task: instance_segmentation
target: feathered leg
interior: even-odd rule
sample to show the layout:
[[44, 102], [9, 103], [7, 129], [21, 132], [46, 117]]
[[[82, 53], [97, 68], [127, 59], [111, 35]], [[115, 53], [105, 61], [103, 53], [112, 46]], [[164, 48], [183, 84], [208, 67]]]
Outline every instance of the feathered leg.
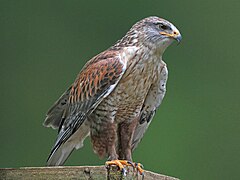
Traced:
[[138, 122], [138, 118], [137, 118], [131, 122], [124, 121], [124, 122], [119, 125], [119, 134], [118, 132], [119, 140], [119, 153], [120, 159], [124, 159], [127, 160], [128, 164], [130, 164], [135, 167], [140, 174], [143, 175], [143, 171], [142, 167], [144, 167], [139, 163], [133, 163], [132, 160], [132, 141], [133, 135], [135, 131], [136, 126]]

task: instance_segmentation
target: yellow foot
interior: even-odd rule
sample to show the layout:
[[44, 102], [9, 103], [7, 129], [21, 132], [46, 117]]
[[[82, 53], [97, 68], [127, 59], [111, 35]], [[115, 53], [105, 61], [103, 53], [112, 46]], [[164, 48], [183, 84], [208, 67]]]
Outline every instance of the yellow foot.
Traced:
[[135, 163], [135, 167], [136, 169], [140, 174], [140, 175], [144, 176], [144, 174], [143, 165], [140, 163]]
[[107, 167], [108, 166], [115, 165], [119, 167], [120, 171], [122, 171], [123, 175], [125, 176], [127, 172], [125, 168], [124, 169], [124, 165], [127, 166], [134, 166], [132, 163], [126, 160], [111, 160], [113, 161], [108, 161], [105, 163]]

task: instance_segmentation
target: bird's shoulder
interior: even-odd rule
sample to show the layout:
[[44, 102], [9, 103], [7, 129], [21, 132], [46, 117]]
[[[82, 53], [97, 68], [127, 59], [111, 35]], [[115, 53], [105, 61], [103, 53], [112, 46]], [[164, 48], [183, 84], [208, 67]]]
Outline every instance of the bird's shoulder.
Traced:
[[86, 63], [86, 64], [80, 72], [71, 87], [70, 96], [69, 98], [71, 103], [87, 100], [93, 96], [97, 95], [98, 93], [102, 94], [102, 90], [111, 90], [111, 86], [117, 84], [117, 83], [121, 78], [126, 69], [126, 63], [123, 59], [120, 51], [112, 50], [107, 50], [103, 52], [94, 57]]
[[77, 105], [81, 111], [86, 112], [90, 109], [94, 108], [99, 102], [111, 92], [118, 82], [123, 74], [126, 68], [126, 64], [122, 60], [121, 51], [114, 49], [112, 50], [107, 50], [95, 56], [87, 62], [78, 75], [74, 82], [67, 90], [55, 103], [48, 111], [44, 122], [44, 126], [56, 128], [61, 128], [63, 116], [67, 116], [66, 110]]

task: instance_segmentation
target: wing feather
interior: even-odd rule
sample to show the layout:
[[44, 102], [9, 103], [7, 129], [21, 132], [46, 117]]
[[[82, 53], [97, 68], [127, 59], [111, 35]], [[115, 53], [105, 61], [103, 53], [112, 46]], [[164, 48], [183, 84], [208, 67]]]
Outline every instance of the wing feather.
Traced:
[[59, 133], [57, 139], [49, 157], [50, 158], [62, 144], [68, 140], [70, 136], [74, 134], [87, 118], [94, 110], [102, 100], [110, 94], [117, 85], [119, 81], [124, 73], [126, 68], [126, 64], [121, 61], [120, 56], [114, 51], [106, 51], [95, 57], [89, 62], [88, 62], [80, 73], [70, 89], [66, 108], [65, 108], [61, 122], [61, 125], [59, 125]]
[[43, 124], [46, 127], [52, 127], [54, 129], [60, 128], [58, 127], [61, 126], [61, 123], [64, 112], [65, 111], [67, 106], [67, 102], [69, 98], [70, 89], [69, 87], [65, 93], [64, 91], [64, 93], [54, 104], [48, 111], [46, 117], [46, 118]]

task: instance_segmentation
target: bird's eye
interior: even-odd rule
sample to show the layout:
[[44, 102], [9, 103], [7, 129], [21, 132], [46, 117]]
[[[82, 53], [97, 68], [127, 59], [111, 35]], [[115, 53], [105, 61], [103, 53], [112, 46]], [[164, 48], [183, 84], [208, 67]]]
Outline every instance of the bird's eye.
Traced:
[[159, 28], [163, 30], [168, 30], [170, 28], [168, 26], [161, 23], [157, 25], [159, 26]]

